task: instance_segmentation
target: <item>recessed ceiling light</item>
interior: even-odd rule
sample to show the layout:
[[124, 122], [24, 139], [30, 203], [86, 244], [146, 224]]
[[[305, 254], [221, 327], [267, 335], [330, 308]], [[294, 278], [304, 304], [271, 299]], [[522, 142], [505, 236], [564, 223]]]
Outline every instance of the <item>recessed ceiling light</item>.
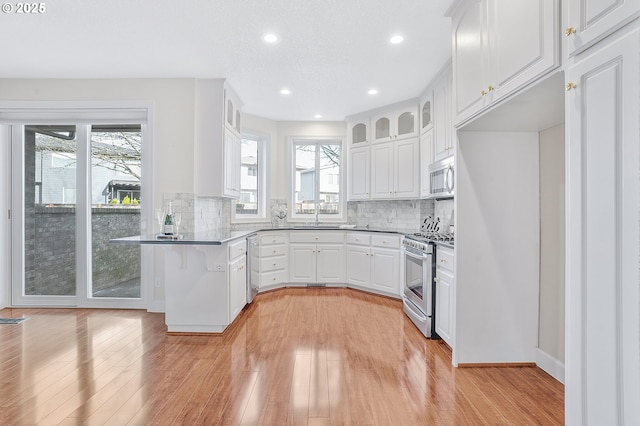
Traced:
[[320, 114], [315, 114], [313, 117], [313, 118], [318, 119], [322, 118], [322, 115]]
[[268, 43], [276, 43], [279, 39], [280, 38], [276, 35], [272, 33], [268, 33], [263, 36], [263, 40]]
[[285, 89], [281, 89], [280, 92], [283, 95], [288, 95], [292, 92], [288, 89], [284, 88]]
[[371, 89], [366, 92], [370, 95], [376, 95], [378, 92], [378, 90], [376, 89]]
[[390, 43], [394, 44], [398, 44], [402, 42], [403, 42], [404, 39], [403, 36], [399, 35], [393, 35], [389, 40]]

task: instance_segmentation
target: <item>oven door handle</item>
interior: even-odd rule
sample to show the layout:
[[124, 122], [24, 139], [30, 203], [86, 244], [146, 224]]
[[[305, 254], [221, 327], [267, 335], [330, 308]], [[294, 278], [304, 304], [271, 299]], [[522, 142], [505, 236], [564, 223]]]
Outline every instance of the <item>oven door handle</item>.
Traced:
[[419, 260], [423, 260], [427, 259], [428, 255], [429, 254], [416, 254], [405, 249], [404, 251], [405, 255], [406, 255], [415, 259]]
[[422, 321], [426, 321], [429, 316], [427, 316], [418, 309], [414, 307], [415, 305], [410, 301], [405, 298], [404, 303], [405, 307], [411, 311], [413, 315], [417, 317]]

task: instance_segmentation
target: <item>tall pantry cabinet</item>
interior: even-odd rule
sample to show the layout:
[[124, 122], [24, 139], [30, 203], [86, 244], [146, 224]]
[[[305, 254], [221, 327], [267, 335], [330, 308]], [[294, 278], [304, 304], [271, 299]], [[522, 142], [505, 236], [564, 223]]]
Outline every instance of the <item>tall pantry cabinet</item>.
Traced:
[[565, 381], [566, 387], [566, 424], [640, 424], [640, 253], [640, 118], [640, 1], [573, 0], [568, 2], [566, 29], [569, 58], [566, 69], [567, 211], [567, 312]]

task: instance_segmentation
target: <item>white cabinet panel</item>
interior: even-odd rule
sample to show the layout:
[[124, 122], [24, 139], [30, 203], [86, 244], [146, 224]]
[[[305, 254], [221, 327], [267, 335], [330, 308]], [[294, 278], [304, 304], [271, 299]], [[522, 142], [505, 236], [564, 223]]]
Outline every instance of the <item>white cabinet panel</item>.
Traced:
[[451, 67], [447, 67], [434, 85], [434, 153], [436, 161], [453, 154], [453, 132], [451, 106], [452, 90], [452, 82]]
[[229, 264], [229, 310], [230, 314], [229, 323], [232, 322], [246, 304], [246, 260], [243, 256]]
[[430, 194], [430, 178], [428, 165], [434, 162], [434, 152], [433, 129], [432, 127], [431, 129], [421, 135], [420, 140], [420, 197], [428, 197]]
[[420, 194], [419, 180], [420, 172], [420, 154], [419, 149], [420, 147], [418, 139], [411, 139], [395, 142], [394, 153], [394, 165], [395, 173], [394, 198], [417, 198]]
[[345, 252], [344, 245], [330, 244], [316, 245], [317, 258], [316, 261], [317, 268], [316, 273], [316, 282], [323, 283], [345, 283]]
[[348, 200], [354, 200], [369, 199], [370, 185], [370, 148], [368, 147], [354, 148], [349, 151], [348, 185]]
[[452, 293], [453, 275], [449, 272], [441, 269], [436, 276], [436, 333], [451, 347], [453, 347], [452, 332]]
[[376, 199], [386, 199], [393, 198], [393, 172], [394, 166], [393, 151], [393, 141], [388, 143], [372, 146], [371, 153], [372, 160], [371, 181], [371, 198]]
[[349, 245], [346, 250], [347, 262], [347, 283], [362, 287], [370, 287], [370, 268], [371, 270], [370, 261], [370, 250], [368, 246], [353, 246]]
[[290, 282], [305, 283], [312, 283], [316, 281], [316, 245], [306, 244], [291, 244], [290, 247], [289, 264]]
[[576, 390], [567, 396], [567, 424], [640, 424], [640, 303], [640, 194], [638, 180], [640, 173], [640, 98], [640, 25], [637, 21], [600, 45], [596, 45], [567, 71], [567, 83], [576, 85], [567, 93], [566, 102], [568, 144], [567, 213], [567, 353], [571, 355], [571, 363], [567, 363], [566, 387]]
[[640, 13], [640, 2], [636, 0], [568, 0], [567, 20], [565, 28], [565, 34], [568, 38], [569, 54], [574, 55], [584, 50], [614, 30], [636, 18]]
[[373, 289], [380, 290], [387, 293], [396, 294], [400, 294], [400, 274], [399, 270], [400, 260], [400, 251], [396, 249], [375, 248], [375, 247], [371, 249], [371, 285]]

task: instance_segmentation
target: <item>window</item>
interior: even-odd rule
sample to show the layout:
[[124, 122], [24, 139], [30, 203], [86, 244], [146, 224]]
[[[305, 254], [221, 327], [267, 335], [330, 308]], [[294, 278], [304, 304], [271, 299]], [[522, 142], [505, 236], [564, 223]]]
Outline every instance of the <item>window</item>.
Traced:
[[232, 221], [236, 222], [249, 221], [257, 221], [266, 220], [265, 212], [266, 198], [266, 169], [265, 165], [266, 153], [266, 138], [253, 135], [244, 135], [241, 141], [241, 182], [239, 199], [235, 201], [232, 210]]
[[307, 219], [318, 217], [324, 219], [343, 219], [343, 202], [340, 196], [342, 192], [341, 165], [341, 155], [342, 141], [333, 139], [326, 140], [310, 139], [294, 139], [293, 144], [293, 189], [292, 218]]

